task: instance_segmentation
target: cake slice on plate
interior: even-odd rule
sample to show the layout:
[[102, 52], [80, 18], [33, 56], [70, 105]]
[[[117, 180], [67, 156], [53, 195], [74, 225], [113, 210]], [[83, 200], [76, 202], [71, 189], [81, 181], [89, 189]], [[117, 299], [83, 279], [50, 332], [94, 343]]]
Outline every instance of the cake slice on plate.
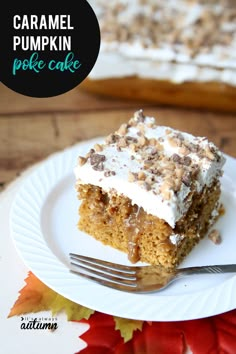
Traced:
[[122, 124], [118, 130], [111, 134], [101, 143], [95, 144], [85, 156], [79, 156], [77, 166], [75, 167], [76, 189], [80, 200], [78, 228], [105, 244], [127, 253], [129, 260], [133, 263], [140, 261], [152, 264], [160, 264], [168, 268], [177, 266], [190, 252], [193, 248], [207, 233], [219, 215], [221, 186], [220, 179], [225, 159], [223, 155], [216, 146], [205, 137], [199, 137], [164, 126], [157, 125], [155, 118], [144, 115], [143, 111], [139, 109], [127, 123]]

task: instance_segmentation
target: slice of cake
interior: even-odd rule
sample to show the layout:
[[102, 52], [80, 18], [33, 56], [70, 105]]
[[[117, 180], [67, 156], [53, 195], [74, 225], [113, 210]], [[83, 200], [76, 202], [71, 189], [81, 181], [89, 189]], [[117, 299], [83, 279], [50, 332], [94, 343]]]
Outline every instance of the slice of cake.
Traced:
[[158, 126], [153, 117], [144, 116], [143, 111], [139, 110], [126, 124], [122, 124], [117, 131], [107, 137], [102, 144], [96, 144], [86, 155], [78, 157], [78, 164], [75, 168], [76, 187], [81, 204], [79, 208], [79, 217], [78, 228], [102, 242], [127, 253], [130, 261], [134, 263], [140, 260], [152, 264], [161, 264], [166, 267], [176, 267], [181, 261], [206, 234], [219, 215], [220, 179], [225, 158], [215, 145], [204, 137], [195, 137], [187, 133], [178, 131], [166, 126]]

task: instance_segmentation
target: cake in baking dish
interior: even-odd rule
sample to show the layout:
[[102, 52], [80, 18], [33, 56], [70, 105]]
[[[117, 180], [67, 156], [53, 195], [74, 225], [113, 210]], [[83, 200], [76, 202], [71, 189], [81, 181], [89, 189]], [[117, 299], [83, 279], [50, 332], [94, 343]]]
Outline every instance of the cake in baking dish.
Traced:
[[133, 99], [141, 99], [154, 102], [183, 106], [218, 109], [229, 111], [236, 111], [235, 101], [236, 97], [236, 2], [231, 0], [110, 0], [95, 0], [91, 2], [97, 15], [101, 31], [101, 47], [97, 62], [87, 79], [80, 86], [93, 92], [118, 97]]
[[129, 259], [133, 264], [140, 260], [152, 264], [160, 264], [168, 268], [177, 266], [183, 259], [206, 234], [219, 215], [221, 186], [220, 181], [225, 158], [216, 146], [205, 137], [199, 137], [164, 126], [157, 126], [155, 118], [144, 115], [143, 111], [139, 109], [127, 123], [122, 124], [118, 130], [111, 134], [100, 143], [94, 145], [85, 156], [79, 156], [77, 165], [74, 170], [76, 178], [76, 189], [80, 200], [78, 228], [105, 244], [127, 253]]

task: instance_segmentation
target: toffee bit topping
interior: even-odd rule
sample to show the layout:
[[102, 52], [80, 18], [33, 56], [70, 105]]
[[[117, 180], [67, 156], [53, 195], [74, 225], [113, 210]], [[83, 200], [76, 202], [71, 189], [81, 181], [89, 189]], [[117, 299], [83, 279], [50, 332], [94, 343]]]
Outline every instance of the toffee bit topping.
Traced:
[[209, 147], [211, 146], [207, 146], [205, 150], [205, 154], [208, 159], [212, 161], [216, 160], [215, 159], [215, 154], [211, 148]]
[[92, 166], [93, 169], [97, 171], [103, 171], [104, 170], [104, 166], [103, 162], [100, 162]]
[[127, 147], [127, 142], [125, 138], [123, 136], [122, 139], [121, 137], [117, 143], [117, 145], [119, 148], [123, 148]]
[[189, 151], [188, 147], [184, 146], [181, 146], [179, 149], [179, 153], [181, 153], [183, 155], [188, 155], [190, 153], [190, 149]]
[[168, 183], [167, 181], [165, 182], [161, 185], [160, 190], [164, 198], [165, 199], [169, 200], [171, 196], [171, 192], [170, 190], [171, 186], [170, 183]]
[[169, 134], [167, 140], [170, 145], [170, 146], [175, 147], [181, 147], [182, 143], [182, 141], [176, 137], [172, 136], [169, 136]]
[[92, 149], [90, 149], [88, 153], [87, 153], [85, 157], [87, 158], [91, 158], [89, 157], [96, 152], [95, 151], [92, 147]]
[[128, 129], [128, 125], [124, 123], [124, 124], [121, 125], [117, 132], [117, 133], [121, 135], [125, 135], [127, 133]]
[[151, 121], [147, 123], [147, 127], [149, 128], [153, 128], [155, 124], [154, 121]]
[[155, 181], [155, 176], [151, 175], [147, 176], [145, 180], [147, 184], [148, 183], [150, 185], [152, 185]]
[[148, 191], [150, 191], [152, 188], [151, 184], [146, 181], [145, 180], [144, 188]]
[[141, 136], [138, 140], [138, 145], [141, 146], [145, 146], [147, 142], [146, 138], [143, 136]]
[[154, 146], [156, 145], [157, 140], [155, 138], [151, 138], [150, 140], [149, 138], [149, 145]]
[[126, 138], [127, 144], [132, 143], [137, 143], [138, 141], [138, 139], [134, 137], [130, 136], [126, 136]]
[[138, 123], [138, 128], [140, 132], [141, 133], [139, 134], [144, 136], [146, 128], [145, 130], [145, 126], [144, 123]]
[[103, 149], [102, 145], [98, 144], [96, 144], [95, 143], [94, 148], [96, 152], [101, 152]]
[[145, 118], [145, 116], [142, 109], [139, 110], [134, 113], [134, 118], [136, 122], [144, 122]]
[[79, 166], [83, 166], [86, 162], [88, 160], [84, 157], [80, 156], [78, 158], [78, 162]]
[[221, 243], [222, 241], [222, 239], [219, 231], [215, 229], [214, 229], [209, 233], [208, 237], [213, 243], [217, 245]]
[[191, 151], [189, 152], [196, 153], [199, 151], [199, 144], [198, 146], [199, 142], [197, 141], [196, 140], [196, 144], [190, 143], [192, 142], [188, 143], [188, 149]]
[[155, 155], [158, 154], [158, 151], [157, 147], [152, 147], [151, 151], [150, 152], [151, 155]]
[[184, 141], [185, 140], [183, 134], [182, 134], [178, 132], [179, 133], [175, 133], [176, 138], [181, 141]]
[[165, 130], [165, 134], [167, 135], [171, 134], [172, 130], [168, 128]]
[[115, 144], [119, 138], [119, 135], [115, 134], [112, 134], [108, 135], [105, 141], [107, 144]]
[[175, 153], [171, 156], [172, 160], [176, 163], [181, 163], [181, 158], [178, 154]]
[[175, 170], [175, 174], [177, 178], [182, 178], [182, 176], [184, 172], [185, 171], [181, 168], [176, 168]]
[[131, 182], [135, 182], [137, 179], [137, 173], [134, 173], [130, 171], [128, 173], [128, 181]]
[[151, 166], [152, 168], [153, 162], [152, 161], [147, 159], [147, 160], [144, 161], [143, 167], [146, 171], [148, 168], [150, 171]]
[[130, 148], [132, 152], [136, 152], [138, 150], [138, 146], [135, 144], [133, 143], [129, 145]]
[[183, 165], [188, 166], [190, 166], [192, 161], [190, 157], [188, 156], [184, 156], [182, 160]]
[[104, 172], [104, 176], [106, 177], [115, 176], [116, 174], [116, 172], [111, 170], [107, 170]]
[[91, 165], [94, 165], [101, 162], [105, 161], [106, 159], [105, 155], [97, 154], [95, 153], [90, 156], [90, 161]]
[[191, 172], [185, 172], [182, 177], [182, 181], [188, 188], [191, 184]]
[[[176, 6], [175, 2], [139, 0], [135, 0], [135, 11], [130, 10], [129, 1], [115, 1], [109, 2], [109, 7], [105, 0], [99, 2], [101, 16], [99, 18], [102, 36], [104, 41], [109, 44], [113, 42], [133, 44], [139, 41], [141, 47], [154, 50], [162, 47], [164, 42], [167, 48], [174, 48], [176, 54], [183, 53], [191, 58], [195, 57], [200, 54], [214, 53], [214, 47], [219, 47], [221, 52], [225, 52], [226, 58], [232, 58], [234, 45], [235, 33], [233, 25], [236, 19], [235, 2], [232, 0], [190, 0], [182, 2]], [[226, 49], [231, 48], [230, 53]], [[165, 21], [161, 21], [164, 17]]]
[[99, 171], [103, 171], [104, 167], [104, 164], [103, 163], [106, 159], [105, 155], [97, 154], [98, 153], [93, 153], [90, 157], [90, 162], [94, 170]]
[[156, 148], [160, 151], [163, 151], [164, 150], [164, 146], [159, 142], [161, 142], [161, 138], [158, 140], [156, 140], [156, 145], [155, 143]]
[[141, 172], [138, 172], [138, 180], [145, 180], [146, 179], [146, 175], [143, 171], [139, 171]]

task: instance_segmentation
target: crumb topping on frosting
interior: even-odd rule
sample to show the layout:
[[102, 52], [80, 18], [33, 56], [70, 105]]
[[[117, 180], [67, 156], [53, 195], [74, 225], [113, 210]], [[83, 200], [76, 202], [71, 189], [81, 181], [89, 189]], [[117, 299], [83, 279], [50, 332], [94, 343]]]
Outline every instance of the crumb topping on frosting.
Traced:
[[99, 8], [98, 13], [103, 42], [137, 43], [137, 39], [144, 48], [158, 48], [172, 46], [177, 53], [184, 50], [188, 54], [193, 57], [200, 53], [205, 53], [212, 51], [213, 47], [227, 47], [235, 45], [236, 13], [236, 6], [235, 1], [229, 0], [182, 0], [178, 1], [174, 0], [163, 1], [145, 0], [140, 0], [124, 1], [126, 0], [112, 1], [98, 0], [94, 6]]
[[[133, 202], [148, 209], [150, 213], [158, 212], [158, 203], [166, 207], [166, 213], [169, 209], [169, 222], [173, 225], [176, 221], [189, 206], [191, 193], [195, 191], [200, 191], [205, 185], [209, 185], [222, 174], [222, 168], [225, 159], [222, 154], [213, 143], [208, 141], [205, 137], [199, 137], [164, 126], [158, 126], [154, 118], [145, 116], [143, 110], [138, 110], [127, 124], [122, 124], [116, 132], [111, 134], [101, 143], [97, 144], [84, 156], [78, 157], [78, 165], [75, 170], [78, 183], [88, 183], [99, 185], [104, 189], [128, 196]], [[148, 202], [154, 205], [148, 206]]]
[[140, 78], [163, 80], [167, 80], [176, 84], [187, 82], [218, 82], [232, 86], [236, 86], [236, 1], [232, 0], [142, 0], [90, 0], [99, 21], [101, 33], [101, 45], [99, 57], [89, 76], [91, 80], [136, 76]]

